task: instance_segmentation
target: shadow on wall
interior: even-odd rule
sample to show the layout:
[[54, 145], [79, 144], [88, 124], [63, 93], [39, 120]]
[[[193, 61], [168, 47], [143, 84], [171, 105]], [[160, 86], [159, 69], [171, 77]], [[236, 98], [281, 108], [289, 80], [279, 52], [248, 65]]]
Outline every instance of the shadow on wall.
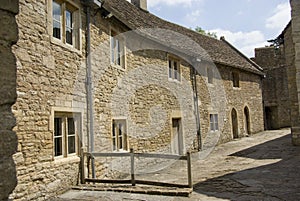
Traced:
[[0, 200], [8, 200], [8, 196], [13, 190], [17, 184], [16, 171], [15, 165], [12, 156], [17, 150], [17, 138], [16, 133], [11, 130], [15, 125], [15, 119], [10, 107], [15, 103], [16, 99], [16, 60], [14, 55], [12, 52], [12, 45], [17, 42], [18, 34], [18, 28], [16, 23], [15, 16], [18, 12], [18, 0], [10, 1], [12, 0], [6, 0], [0, 2], [0, 11], [1, 21], [0, 23], [2, 31], [0, 33], [0, 104]]
[[300, 147], [294, 147], [290, 145], [290, 135], [285, 136], [232, 154], [231, 156], [255, 159], [257, 160], [278, 159], [281, 161], [275, 163], [245, 170], [236, 172], [204, 181], [194, 185], [194, 191], [203, 194], [220, 198], [240, 201], [245, 200], [299, 200], [300, 194], [300, 171], [298, 171], [300, 166]]

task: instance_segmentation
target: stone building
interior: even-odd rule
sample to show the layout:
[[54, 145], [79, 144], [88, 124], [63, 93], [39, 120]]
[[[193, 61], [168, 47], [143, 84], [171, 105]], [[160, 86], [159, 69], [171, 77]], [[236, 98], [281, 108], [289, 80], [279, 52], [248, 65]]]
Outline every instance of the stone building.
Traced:
[[263, 89], [264, 112], [265, 124], [265, 129], [277, 129], [286, 127], [290, 127], [290, 117], [288, 85], [287, 71], [287, 67], [285, 59], [284, 48], [281, 44], [278, 46], [273, 46], [258, 48], [255, 49], [255, 58], [253, 59], [256, 63], [262, 67], [266, 76], [265, 77], [262, 83]]
[[286, 59], [288, 67], [288, 72], [289, 94], [291, 106], [291, 117], [292, 137], [292, 141], [294, 145], [300, 145], [300, 129], [299, 98], [299, 92], [300, 86], [299, 69], [300, 63], [299, 54], [300, 50], [299, 45], [300, 33], [299, 35], [300, 23], [300, 2], [296, 0], [291, 0], [292, 14], [292, 18], [291, 25], [289, 26], [284, 34], [284, 41], [286, 49]]
[[17, 42], [18, 34], [18, 28], [16, 23], [15, 16], [18, 12], [18, 0], [13, 1], [3, 0], [0, 5], [0, 14], [1, 18], [0, 23], [1, 28], [0, 33], [0, 57], [1, 55], [0, 65], [0, 134], [0, 200], [8, 200], [9, 195], [13, 190], [17, 184], [16, 171], [15, 163], [14, 163], [12, 155], [17, 151], [17, 138], [16, 133], [12, 131], [12, 130], [15, 125], [15, 118], [10, 107], [16, 102], [16, 60], [12, 50], [12, 45]]
[[[240, 53], [223, 38], [219, 40], [205, 36], [191, 30], [158, 18], [147, 11], [146, 1], [133, 1], [133, 4], [125, 0], [96, 1], [62, 0], [32, 1], [20, 0], [20, 12], [17, 18], [19, 29], [19, 41], [13, 48], [17, 58], [17, 88], [18, 98], [13, 110], [17, 119], [16, 131], [19, 139], [18, 151], [14, 156], [17, 167], [18, 185], [11, 196], [16, 200], [43, 200], [60, 193], [79, 182], [79, 154], [82, 149], [91, 152], [125, 152], [132, 148], [137, 152], [154, 152], [182, 154], [189, 150], [193, 151], [204, 150], [214, 145], [263, 130], [262, 81], [263, 74], [260, 67]], [[110, 177], [112, 167], [125, 167], [117, 165], [124, 161], [96, 160], [97, 177]]]

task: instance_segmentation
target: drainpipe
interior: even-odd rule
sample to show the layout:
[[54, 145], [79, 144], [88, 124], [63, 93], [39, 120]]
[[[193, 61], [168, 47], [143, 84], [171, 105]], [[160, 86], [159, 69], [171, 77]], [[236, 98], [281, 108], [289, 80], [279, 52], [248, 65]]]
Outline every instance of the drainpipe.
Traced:
[[[93, 87], [92, 76], [91, 55], [91, 33], [90, 29], [91, 17], [91, 9], [92, 5], [101, 8], [102, 5], [100, 1], [96, 0], [84, 0], [84, 2], [83, 2], [86, 7], [86, 38], [86, 67], [87, 65], [86, 72], [86, 78], [87, 100], [87, 105], [88, 113], [87, 111], [88, 127], [89, 132], [88, 143], [88, 151], [91, 153], [95, 152], [94, 151], [94, 118], [93, 97]], [[94, 158], [91, 158], [92, 178], [96, 178], [95, 171], [95, 163]]]
[[[87, 8], [87, 20], [86, 24], [87, 28], [86, 33], [86, 41], [87, 45], [86, 50], [87, 58], [86, 63], [87, 61], [87, 97], [88, 109], [89, 129], [89, 139], [90, 137], [89, 144], [89, 152], [92, 153], [94, 152], [94, 123], [93, 98], [92, 74], [91, 59], [91, 38], [90, 27], [91, 9], [89, 5]], [[92, 178], [95, 178], [95, 162], [93, 157], [91, 160], [92, 174]]]
[[196, 119], [197, 129], [197, 133], [198, 151], [201, 151], [203, 147], [202, 141], [201, 130], [200, 114], [199, 110], [198, 99], [197, 80], [196, 71], [193, 67], [192, 70], [193, 81], [194, 95], [194, 102], [196, 113]]

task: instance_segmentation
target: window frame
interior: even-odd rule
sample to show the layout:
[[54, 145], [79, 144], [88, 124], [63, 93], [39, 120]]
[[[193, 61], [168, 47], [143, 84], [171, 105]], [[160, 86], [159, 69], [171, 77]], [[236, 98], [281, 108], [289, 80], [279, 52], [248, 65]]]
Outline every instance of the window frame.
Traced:
[[118, 35], [116, 31], [110, 30], [110, 61], [111, 65], [115, 66], [123, 70], [127, 69], [126, 68], [126, 46], [125, 39], [121, 36]]
[[240, 88], [240, 76], [239, 72], [232, 72], [232, 84], [234, 88]]
[[[74, 50], [79, 51], [82, 49], [81, 38], [81, 16], [80, 18], [81, 12], [80, 5], [78, 5], [71, 1], [67, 0], [49, 0], [49, 12], [48, 17], [51, 25], [48, 28], [49, 35], [51, 36], [51, 42], [55, 44], [62, 45], [66, 47]], [[61, 10], [60, 15], [60, 38], [55, 37], [54, 34], [54, 13], [53, 6], [54, 2], [60, 5]], [[68, 28], [72, 29], [71, 43], [70, 44], [67, 40], [67, 32]], [[70, 27], [68, 27], [67, 24], [67, 11], [71, 12], [71, 17], [72, 21], [70, 25]]]
[[[127, 124], [127, 120], [125, 119], [112, 119], [112, 132], [111, 136], [112, 142], [112, 151], [115, 152], [128, 152], [129, 149], [128, 144]], [[123, 129], [118, 128], [121, 124]], [[120, 134], [120, 130], [122, 130], [121, 135]], [[115, 126], [116, 125], [118, 126]]]
[[213, 113], [209, 115], [210, 127], [210, 131], [213, 132], [219, 131], [219, 122], [218, 115], [217, 113]]
[[[78, 113], [55, 111], [53, 118], [54, 122], [53, 129], [53, 155], [54, 159], [63, 158], [67, 158], [73, 156], [78, 156], [79, 154], [79, 144], [80, 146], [79, 138], [81, 130], [81, 115], [82, 114]], [[61, 154], [59, 155], [56, 154], [56, 144], [55, 139], [56, 139], [55, 135], [56, 129], [56, 119], [60, 119], [61, 129], [61, 141], [62, 139], [61, 146]], [[69, 148], [70, 150], [69, 143], [69, 137], [75, 137], [74, 142], [74, 152], [69, 153]], [[69, 119], [73, 119], [74, 125], [74, 134], [70, 135], [69, 134]]]
[[[168, 59], [168, 63], [167, 61], [168, 67], [168, 78], [170, 81], [174, 81], [181, 82], [182, 78], [181, 75], [182, 77], [182, 72], [180, 59], [179, 59], [169, 56]], [[175, 68], [176, 66], [176, 70]]]

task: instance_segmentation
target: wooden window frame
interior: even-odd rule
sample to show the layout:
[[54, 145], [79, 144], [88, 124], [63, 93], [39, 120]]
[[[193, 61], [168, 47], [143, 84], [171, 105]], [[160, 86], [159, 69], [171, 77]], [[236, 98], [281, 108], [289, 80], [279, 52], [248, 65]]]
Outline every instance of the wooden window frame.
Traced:
[[[81, 119], [81, 115], [76, 113], [66, 112], [56, 112], [54, 113], [53, 142], [53, 154], [54, 158], [66, 158], [71, 156], [75, 156], [79, 154], [79, 142]], [[62, 144], [61, 145], [61, 154], [57, 155], [56, 152], [55, 147], [56, 149], [56, 143], [55, 139], [59, 138], [57, 137], [56, 137], [55, 133], [57, 129], [56, 128], [56, 119], [60, 119], [60, 128]], [[75, 137], [74, 141], [74, 152], [69, 153], [69, 138], [71, 137]], [[73, 119], [74, 123], [74, 132], [70, 136], [69, 131], [69, 119]]]
[[211, 132], [215, 132], [219, 130], [219, 123], [218, 114], [210, 114], [210, 130]]
[[[58, 43], [62, 43], [68, 47], [74, 48], [78, 50], [81, 50], [81, 31], [80, 8], [71, 1], [67, 0], [48, 0], [52, 3], [48, 6], [51, 8], [49, 13], [51, 21], [51, 25], [49, 28], [49, 32], [51, 35], [52, 42]], [[53, 14], [53, 4], [54, 2], [60, 5], [61, 10], [60, 19], [60, 38], [54, 36], [53, 28], [54, 26], [54, 22], [55, 20]], [[72, 34], [72, 38], [70, 44], [67, 40], [67, 29], [71, 27]], [[67, 11], [71, 13], [71, 16], [72, 20], [70, 26], [67, 26]]]
[[[112, 122], [112, 151], [119, 152], [124, 151], [128, 151], [128, 142], [127, 127], [127, 123], [126, 119], [113, 119]], [[122, 125], [122, 127], [120, 130], [120, 125]]]
[[116, 32], [115, 32], [111, 30], [110, 39], [110, 62], [111, 64], [119, 67], [124, 70], [126, 69], [126, 52], [125, 39], [120, 36], [117, 35]]
[[171, 80], [181, 82], [181, 64], [180, 60], [172, 57], [168, 57], [168, 79]]

